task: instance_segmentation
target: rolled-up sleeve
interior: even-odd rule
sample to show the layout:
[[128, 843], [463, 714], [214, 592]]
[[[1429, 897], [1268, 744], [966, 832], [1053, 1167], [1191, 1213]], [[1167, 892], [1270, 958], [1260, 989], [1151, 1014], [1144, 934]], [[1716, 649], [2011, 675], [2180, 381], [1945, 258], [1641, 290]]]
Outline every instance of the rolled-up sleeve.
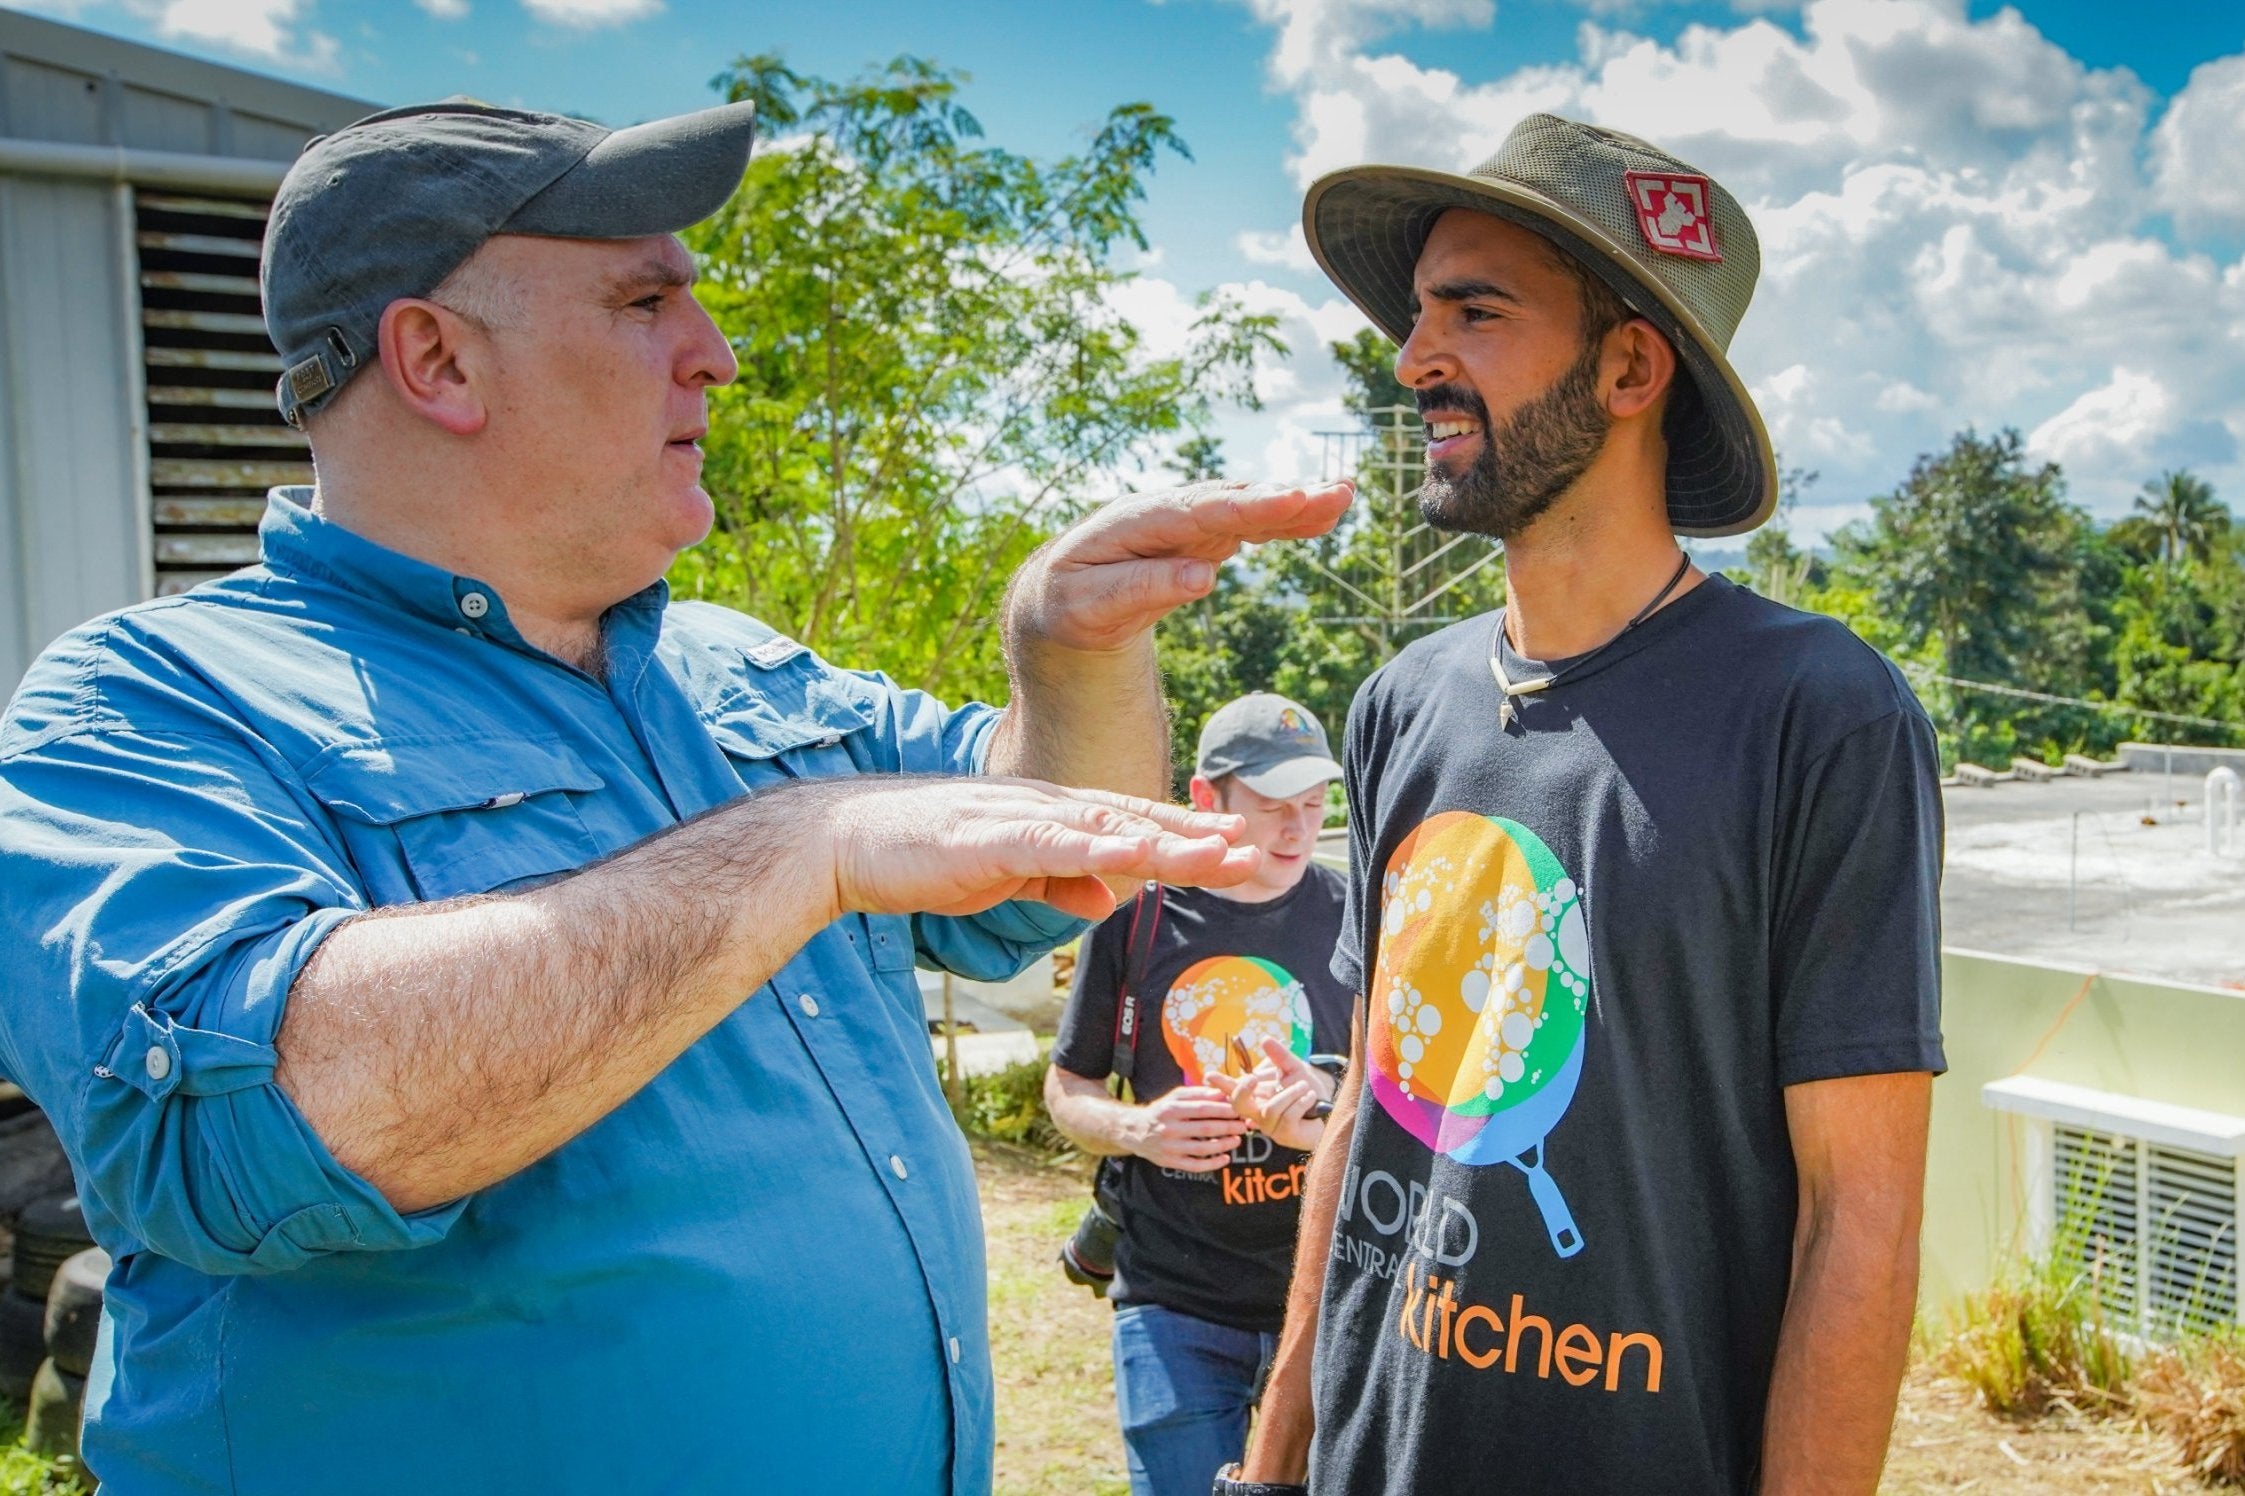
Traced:
[[318, 813], [248, 733], [166, 729], [165, 716], [212, 728], [210, 714], [186, 701], [169, 711], [159, 690], [126, 716], [68, 699], [42, 723], [42, 693], [35, 678], [12, 710], [0, 751], [0, 937], [15, 985], [0, 1025], [6, 1067], [49, 1115], [71, 1156], [95, 1231], [214, 1274], [285, 1271], [325, 1252], [406, 1248], [441, 1238], [463, 1205], [402, 1217], [373, 1187], [337, 1162], [274, 1077], [277, 1038], [293, 981], [324, 938], [365, 907], [344, 860], [318, 829]]
[[[971, 980], [1002, 981], [1026, 969], [1043, 954], [1083, 933], [1090, 923], [1038, 902], [1016, 899], [971, 916], [916, 916], [913, 923], [918, 954], [925, 964]], [[950, 708], [923, 691], [901, 688], [884, 674], [864, 673], [858, 677], [876, 688], [883, 748], [894, 755], [892, 772], [975, 776], [984, 773], [993, 735], [1003, 713], [983, 703]]]

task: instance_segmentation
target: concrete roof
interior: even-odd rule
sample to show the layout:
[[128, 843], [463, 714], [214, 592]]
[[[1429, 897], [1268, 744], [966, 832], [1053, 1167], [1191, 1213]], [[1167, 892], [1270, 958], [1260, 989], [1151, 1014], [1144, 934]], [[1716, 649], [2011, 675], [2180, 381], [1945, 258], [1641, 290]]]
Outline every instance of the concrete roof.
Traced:
[[2226, 857], [2208, 854], [2203, 816], [2203, 775], [2178, 771], [2170, 778], [2159, 770], [1943, 790], [1949, 839], [1943, 897], [1944, 944], [2065, 964], [2210, 985], [2245, 988], [2245, 844]]
[[[2245, 853], [2218, 858], [2205, 852], [2202, 773], [2178, 769], [2171, 778], [2159, 770], [1943, 790], [1948, 830], [1943, 903], [1944, 945], [2111, 972], [2245, 989]], [[1318, 858], [1345, 872], [1348, 854], [1345, 831], [1329, 830], [1319, 839]], [[2078, 861], [2073, 841], [2079, 812]]]

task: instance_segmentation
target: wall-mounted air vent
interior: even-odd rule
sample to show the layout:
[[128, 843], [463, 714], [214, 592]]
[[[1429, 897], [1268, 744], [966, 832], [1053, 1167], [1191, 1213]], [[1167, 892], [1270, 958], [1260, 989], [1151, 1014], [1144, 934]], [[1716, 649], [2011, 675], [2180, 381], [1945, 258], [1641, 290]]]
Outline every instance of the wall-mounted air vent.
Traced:
[[257, 526], [270, 486], [312, 481], [306, 438], [280, 420], [272, 394], [281, 363], [264, 331], [256, 276], [267, 211], [265, 202], [140, 191], [135, 204], [145, 368], [156, 592], [174, 593], [257, 560]]

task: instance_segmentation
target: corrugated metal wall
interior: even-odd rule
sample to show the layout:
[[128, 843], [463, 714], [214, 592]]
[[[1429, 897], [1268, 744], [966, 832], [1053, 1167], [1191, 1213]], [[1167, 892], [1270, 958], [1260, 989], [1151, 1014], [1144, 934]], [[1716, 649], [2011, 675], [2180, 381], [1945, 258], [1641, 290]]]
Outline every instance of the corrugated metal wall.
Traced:
[[274, 179], [310, 135], [337, 128], [378, 106], [0, 10], [0, 152], [12, 141], [116, 149], [115, 170], [85, 164], [0, 167], [0, 696], [48, 640], [89, 617], [227, 570], [255, 557], [253, 529], [263, 483], [307, 478], [303, 442], [273, 416], [269, 396], [278, 367], [259, 326], [253, 277], [265, 203], [231, 182], [211, 191], [135, 180], [146, 163], [219, 158], [275, 163], [250, 173]]
[[120, 257], [131, 224], [123, 188], [99, 184], [16, 178], [0, 180], [0, 356], [8, 367], [6, 495], [18, 549], [9, 613], [19, 641], [8, 682], [48, 639], [85, 618], [147, 595], [145, 524], [136, 457], [143, 447], [133, 375], [137, 340], [124, 300]]

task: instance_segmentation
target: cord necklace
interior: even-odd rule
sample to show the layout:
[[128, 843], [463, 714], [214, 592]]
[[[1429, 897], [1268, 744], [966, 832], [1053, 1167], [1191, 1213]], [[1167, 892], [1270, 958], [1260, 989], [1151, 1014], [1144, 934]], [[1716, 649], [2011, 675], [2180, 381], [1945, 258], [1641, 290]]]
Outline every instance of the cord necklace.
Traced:
[[1502, 698], [1498, 715], [1500, 731], [1507, 729], [1521, 707], [1520, 698], [1544, 691], [1612, 647], [1656, 610], [1669, 598], [1689, 570], [1690, 560], [1688, 553], [1680, 553], [1678, 566], [1658, 593], [1605, 642], [1580, 655], [1556, 672], [1516, 683], [1508, 675], [1501, 660], [1505, 639], [1501, 618], [1491, 647], [1489, 664]]

